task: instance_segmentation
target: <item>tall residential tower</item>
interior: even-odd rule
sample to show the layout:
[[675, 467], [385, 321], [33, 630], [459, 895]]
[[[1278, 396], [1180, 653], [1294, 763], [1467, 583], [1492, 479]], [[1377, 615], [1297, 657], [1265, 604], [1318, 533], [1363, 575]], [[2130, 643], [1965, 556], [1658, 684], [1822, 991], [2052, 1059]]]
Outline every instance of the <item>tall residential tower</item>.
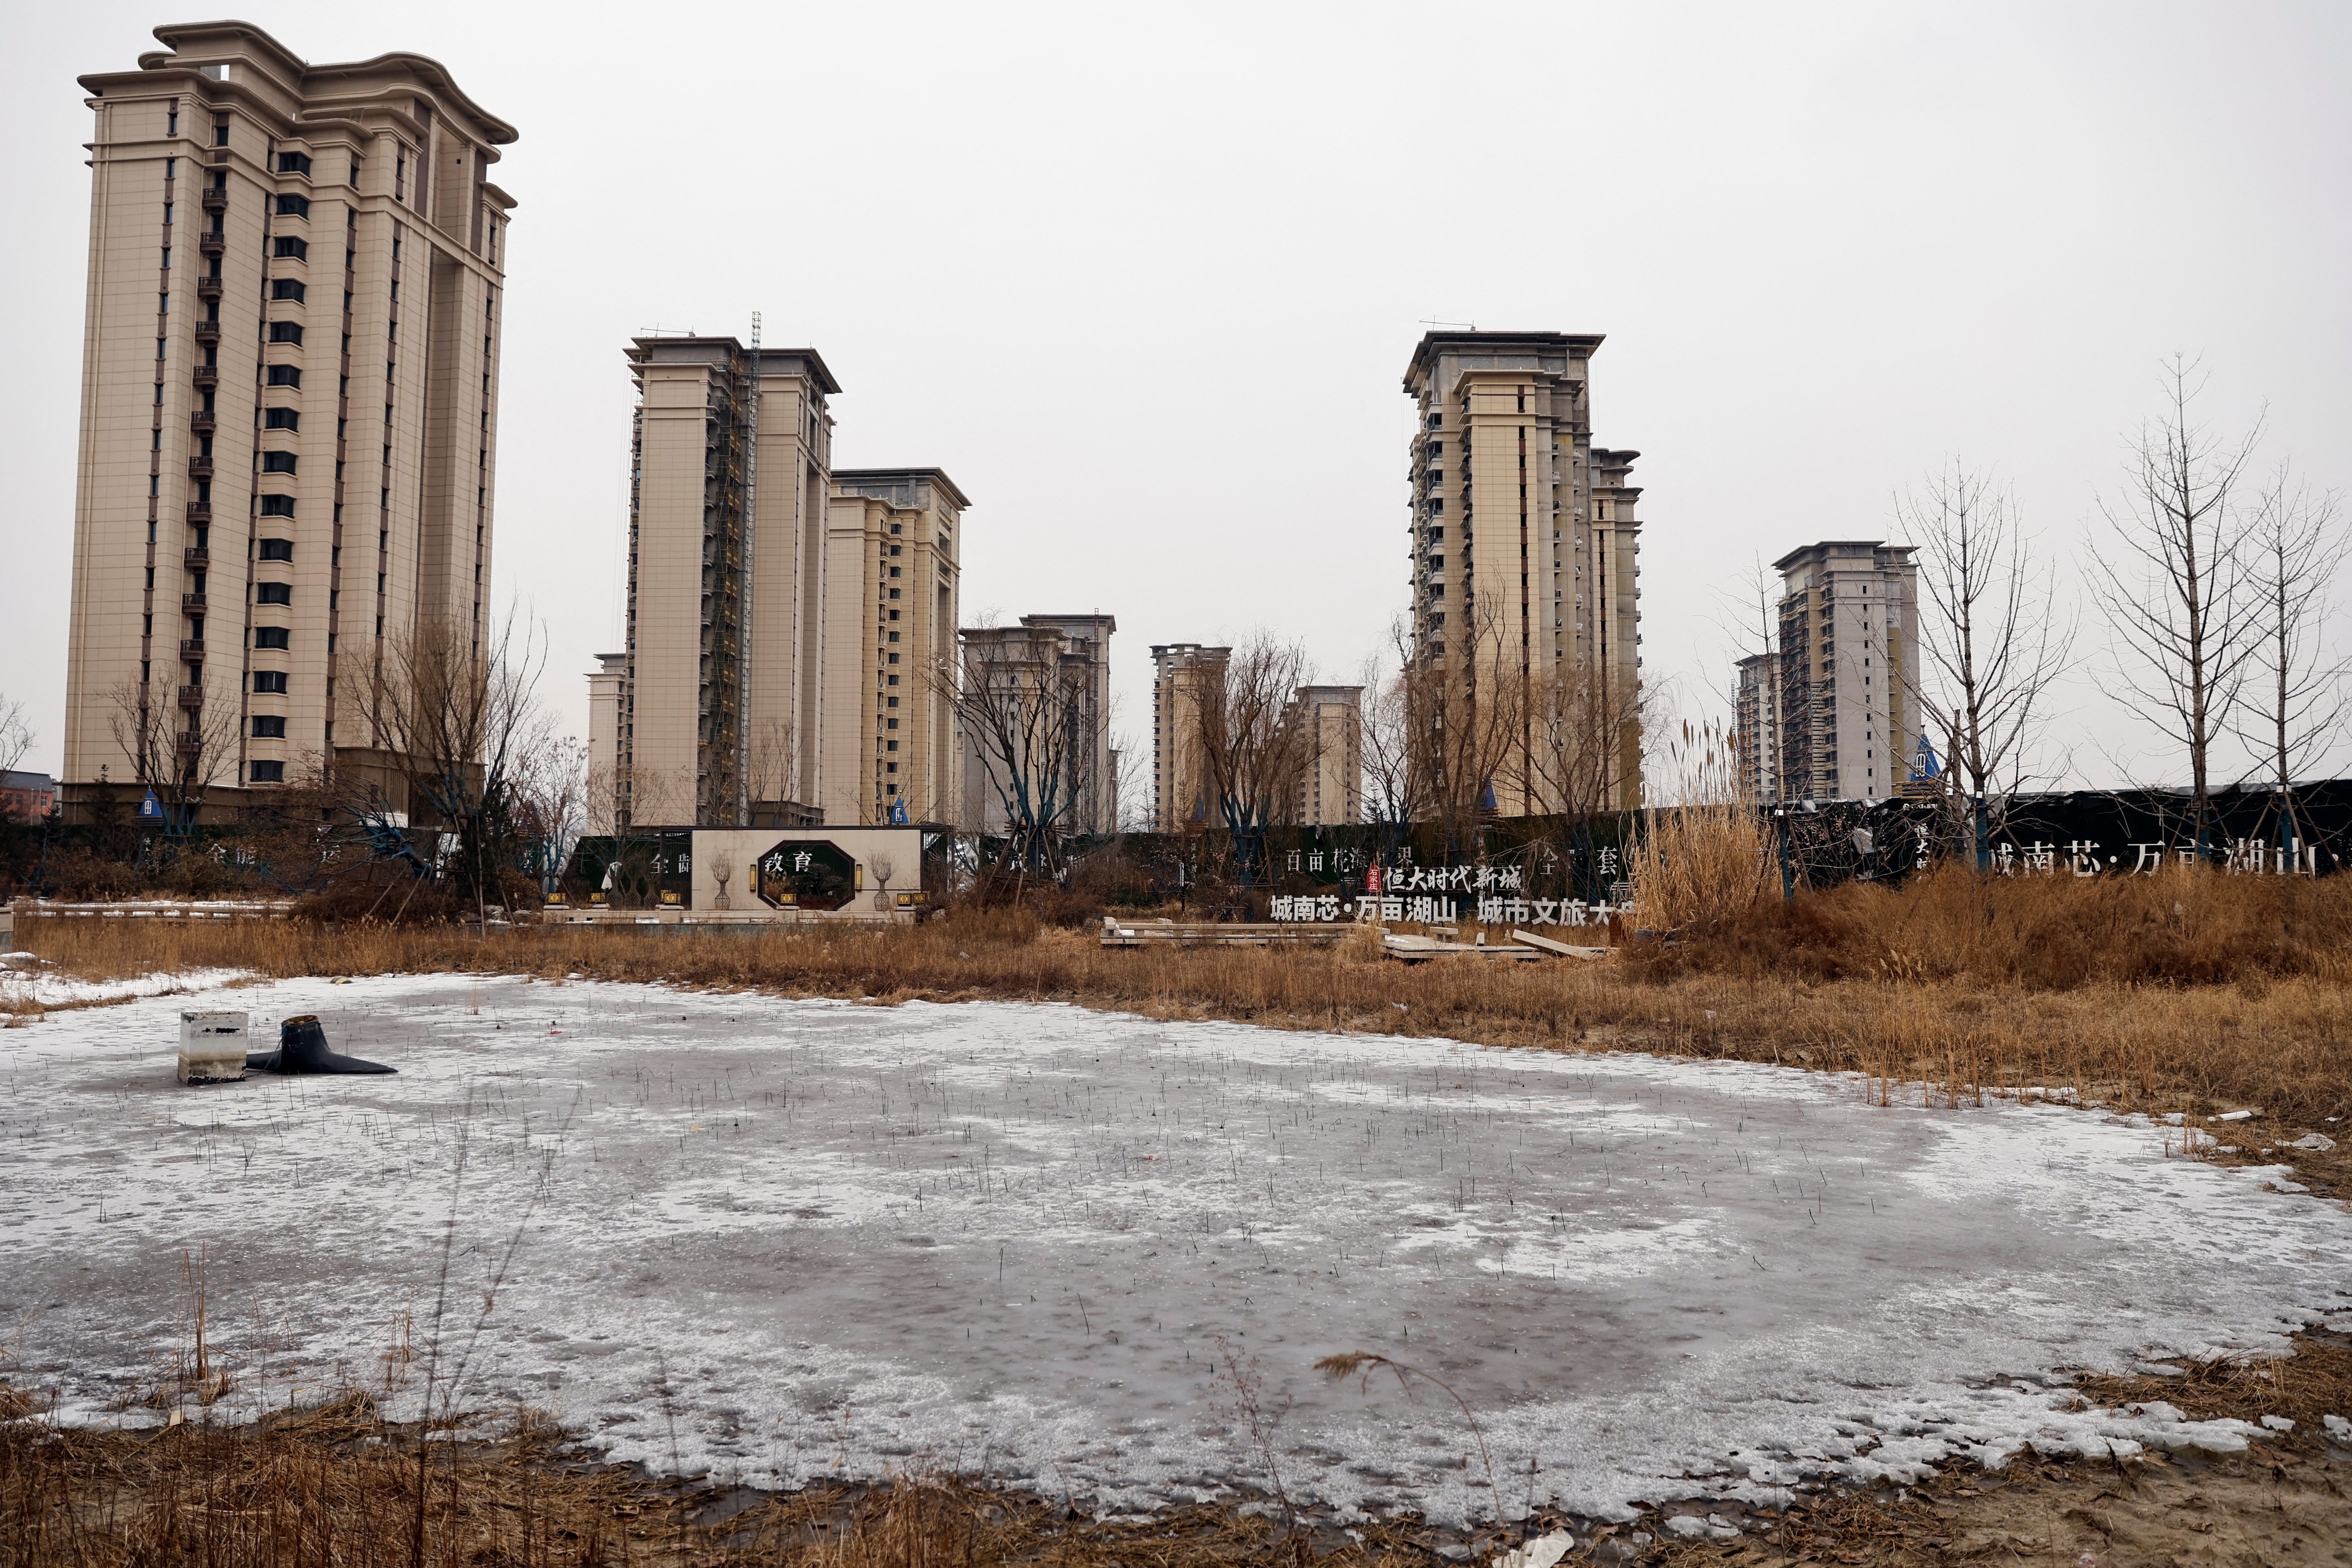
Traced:
[[375, 775], [404, 808], [402, 768], [363, 729], [355, 692], [335, 690], [396, 640], [428, 628], [477, 645], [487, 632], [508, 198], [487, 176], [516, 130], [474, 103], [434, 60], [403, 52], [345, 64], [310, 65], [251, 26], [220, 22], [163, 26], [136, 69], [82, 77], [96, 115], [65, 745], [68, 795], [82, 809], [96, 779], [176, 787], [210, 819], [231, 811], [248, 789], [287, 782], [310, 759]]
[[1589, 366], [1603, 338], [1586, 334], [1431, 331], [1418, 344], [1402, 382], [1417, 410], [1409, 458], [1414, 653], [1424, 702], [1445, 704], [1455, 741], [1486, 715], [1509, 731], [1494, 738], [1489, 779], [1466, 782], [1493, 789], [1494, 809], [1507, 816], [1595, 805], [1631, 806], [1640, 800], [1638, 490], [1627, 482], [1636, 453], [1591, 446]]
[[949, 687], [957, 648], [961, 519], [969, 500], [943, 471], [936, 468], [836, 470], [828, 510], [825, 582], [826, 657], [821, 766], [824, 821], [827, 825], [955, 821], [961, 803], [961, 748]]
[[1792, 551], [1773, 564], [1784, 575], [1779, 621], [1779, 798], [1782, 800], [1892, 798], [1906, 778], [1920, 735], [1919, 706], [1912, 687], [1919, 673], [1916, 566], [1911, 547], [1874, 541], [1824, 541]]
[[614, 756], [590, 759], [609, 771], [615, 819], [625, 824], [800, 825], [818, 817], [831, 419], [824, 400], [841, 391], [814, 349], [748, 350], [732, 337], [636, 338], [627, 357], [640, 396], [633, 424], [626, 631]]

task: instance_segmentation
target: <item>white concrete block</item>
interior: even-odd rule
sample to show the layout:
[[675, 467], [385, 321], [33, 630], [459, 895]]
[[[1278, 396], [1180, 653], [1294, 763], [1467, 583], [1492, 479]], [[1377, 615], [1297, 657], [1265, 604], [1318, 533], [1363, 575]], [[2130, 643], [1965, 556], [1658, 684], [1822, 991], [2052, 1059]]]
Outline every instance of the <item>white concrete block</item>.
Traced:
[[194, 1084], [241, 1080], [246, 1074], [249, 1014], [242, 1011], [183, 1011], [176, 1078], [182, 1082]]

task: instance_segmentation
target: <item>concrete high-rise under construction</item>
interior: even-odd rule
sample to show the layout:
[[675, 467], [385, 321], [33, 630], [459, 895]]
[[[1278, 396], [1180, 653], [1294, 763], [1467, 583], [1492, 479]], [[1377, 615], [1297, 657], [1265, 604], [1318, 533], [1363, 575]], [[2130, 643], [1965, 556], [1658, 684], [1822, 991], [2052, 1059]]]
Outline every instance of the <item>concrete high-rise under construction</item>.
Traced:
[[170, 789], [210, 821], [311, 761], [376, 776], [398, 809], [408, 809], [400, 759], [377, 750], [353, 691], [336, 692], [336, 669], [367, 669], [387, 643], [427, 629], [478, 646], [487, 635], [507, 225], [513, 203], [488, 176], [516, 130], [471, 100], [436, 61], [397, 51], [351, 63], [310, 65], [247, 24], [164, 26], [136, 69], [83, 76], [96, 117], [64, 753], [68, 800], [79, 815], [98, 778]]
[[1777, 793], [1780, 800], [1892, 798], [1906, 781], [1921, 735], [1916, 567], [1911, 547], [1874, 540], [1832, 541], [1802, 547], [1773, 562], [1784, 580], [1778, 625], [1778, 688], [1772, 718], [1778, 723]]
[[591, 758], [591, 794], [611, 793], [614, 818], [623, 824], [797, 825], [816, 821], [819, 809], [831, 422], [825, 401], [841, 390], [814, 349], [748, 349], [732, 336], [638, 337], [626, 356], [640, 395], [633, 421], [626, 620], [612, 756]]
[[1475, 755], [1487, 778], [1463, 781], [1505, 815], [1638, 803], [1641, 790], [1638, 489], [1627, 482], [1636, 454], [1591, 445], [1590, 363], [1603, 340], [1597, 333], [1430, 331], [1419, 342], [1402, 381], [1417, 414], [1408, 455], [1415, 702], [1424, 708], [1444, 704], [1453, 745], [1483, 722], [1499, 730]]

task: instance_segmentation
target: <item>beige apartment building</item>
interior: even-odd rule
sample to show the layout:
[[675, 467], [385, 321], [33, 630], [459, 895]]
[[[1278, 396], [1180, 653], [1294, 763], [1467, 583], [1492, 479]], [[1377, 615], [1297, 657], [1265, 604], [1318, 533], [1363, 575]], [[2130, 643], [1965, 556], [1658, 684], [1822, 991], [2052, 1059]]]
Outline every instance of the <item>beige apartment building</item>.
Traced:
[[1115, 617], [1091, 612], [1084, 615], [1025, 615], [1014, 626], [964, 629], [961, 826], [983, 833], [1005, 833], [1022, 805], [1042, 824], [1069, 833], [1108, 833], [1118, 828], [1117, 751], [1109, 747], [1109, 639], [1116, 629]]
[[1569, 736], [1606, 736], [1614, 758], [1599, 764], [1610, 803], [1629, 807], [1640, 801], [1639, 490], [1627, 481], [1637, 453], [1592, 447], [1589, 364], [1604, 339], [1597, 334], [1430, 331], [1416, 347], [1402, 382], [1417, 411], [1408, 457], [1412, 496], [1409, 532], [1415, 654], [1445, 702], [1473, 713], [1482, 702], [1517, 731], [1490, 785], [1502, 815], [1555, 811], [1576, 758], [1545, 755]]
[[1205, 827], [1215, 824], [1217, 813], [1201, 753], [1202, 706], [1203, 700], [1221, 700], [1223, 676], [1231, 658], [1231, 647], [1180, 643], [1153, 646], [1153, 821], [1157, 831], [1183, 831], [1188, 822]]
[[1339, 825], [1362, 822], [1361, 686], [1318, 685], [1299, 686], [1284, 716], [1285, 725], [1302, 728], [1307, 738], [1293, 821], [1305, 825]]
[[821, 766], [823, 821], [829, 826], [954, 821], [962, 803], [962, 749], [951, 695], [941, 683], [953, 677], [958, 625], [961, 515], [970, 501], [943, 471], [936, 468], [835, 470], [827, 517], [825, 581], [825, 674]]
[[489, 579], [506, 229], [514, 202], [487, 177], [516, 131], [471, 100], [436, 61], [399, 51], [352, 63], [309, 65], [256, 27], [225, 22], [163, 26], [135, 69], [81, 77], [94, 113], [90, 243], [80, 407], [65, 764], [68, 797], [79, 805], [92, 781], [182, 782], [215, 818], [232, 812], [246, 789], [289, 781], [313, 762], [376, 771], [404, 810], [402, 785], [335, 680], [420, 626], [438, 622], [479, 641]]
[[1734, 691], [1738, 755], [1738, 787], [1741, 799], [1759, 804], [1771, 804], [1779, 799], [1780, 732], [1780, 660], [1776, 653], [1766, 653], [1746, 656], [1737, 662]]
[[640, 398], [633, 417], [625, 652], [611, 756], [591, 758], [611, 781], [613, 817], [624, 825], [796, 826], [818, 819], [831, 421], [825, 400], [841, 390], [814, 349], [748, 350], [732, 337], [650, 336], [635, 339], [626, 357]]
[[614, 761], [617, 755], [627, 654], [624, 652], [597, 654], [599, 668], [589, 674], [589, 726], [587, 777], [584, 781], [583, 831], [590, 835], [609, 835], [617, 831], [617, 791], [613, 788]]
[[1825, 541], [1794, 550], [1773, 564], [1783, 575], [1783, 595], [1779, 607], [1779, 799], [1788, 800], [1891, 798], [1905, 781], [1920, 736], [1919, 706], [1908, 686], [1919, 671], [1915, 547], [1874, 541]]

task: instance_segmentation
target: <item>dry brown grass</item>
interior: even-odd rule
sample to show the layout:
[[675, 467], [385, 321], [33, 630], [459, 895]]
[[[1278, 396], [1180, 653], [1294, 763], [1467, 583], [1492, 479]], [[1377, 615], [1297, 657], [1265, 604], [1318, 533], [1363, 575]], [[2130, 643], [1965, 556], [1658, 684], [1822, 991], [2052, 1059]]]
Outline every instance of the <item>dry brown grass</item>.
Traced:
[[711, 1485], [707, 1476], [656, 1479], [631, 1466], [602, 1463], [531, 1411], [514, 1412], [503, 1436], [434, 1444], [420, 1460], [416, 1428], [385, 1423], [365, 1395], [352, 1394], [319, 1407], [283, 1411], [247, 1426], [181, 1425], [145, 1433], [56, 1427], [37, 1418], [0, 1419], [0, 1568], [986, 1568], [1013, 1563], [1051, 1568], [1143, 1563], [1185, 1568], [1316, 1557], [1344, 1568], [1428, 1563], [1409, 1523], [1286, 1542], [1265, 1518], [1230, 1507], [1175, 1507], [1143, 1520], [1097, 1521], [1037, 1495], [994, 1490], [944, 1475], [908, 1473], [873, 1488], [819, 1483], [793, 1493], [763, 1493]]
[[1323, 948], [1104, 948], [1085, 934], [1046, 927], [1017, 910], [973, 911], [911, 928], [673, 936], [572, 926], [472, 937], [457, 930], [282, 924], [179, 925], [23, 921], [22, 936], [67, 972], [100, 978], [198, 966], [244, 967], [271, 977], [441, 972], [569, 975], [881, 1000], [1054, 999], [1164, 1018], [1226, 1018], [1281, 1028], [1432, 1036], [1538, 1049], [1628, 1049], [1771, 1061], [1868, 1074], [1876, 1094], [1974, 1095], [2059, 1088], [2131, 1108], [2203, 1111], [2252, 1105], [2268, 1113], [2259, 1135], [2352, 1112], [2352, 877], [2316, 883], [2180, 874], [2127, 880], [2013, 882], [1983, 890], [1964, 873], [1940, 873], [1899, 891], [1864, 885], [1764, 907], [1725, 934], [1611, 962], [1496, 965], [1472, 957], [1409, 967], [1369, 957], [1362, 943]]

